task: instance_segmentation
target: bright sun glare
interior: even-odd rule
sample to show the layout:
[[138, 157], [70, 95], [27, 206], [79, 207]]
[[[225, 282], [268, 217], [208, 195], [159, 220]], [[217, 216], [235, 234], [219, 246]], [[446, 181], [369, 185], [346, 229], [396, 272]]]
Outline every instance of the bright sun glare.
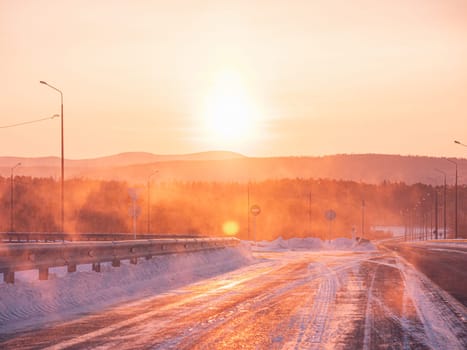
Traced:
[[237, 234], [239, 230], [239, 226], [237, 222], [235, 221], [229, 220], [224, 223], [222, 227], [224, 234], [232, 236]]
[[230, 144], [245, 141], [254, 135], [255, 123], [258, 117], [258, 111], [247, 91], [246, 87], [239, 74], [235, 72], [224, 72], [218, 76], [207, 95], [204, 114], [205, 118], [206, 128], [209, 137], [223, 144]]

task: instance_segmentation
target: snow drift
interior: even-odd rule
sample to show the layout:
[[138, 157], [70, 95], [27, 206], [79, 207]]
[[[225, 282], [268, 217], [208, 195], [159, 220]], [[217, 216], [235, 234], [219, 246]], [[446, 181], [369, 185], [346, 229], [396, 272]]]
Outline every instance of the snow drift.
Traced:
[[16, 284], [0, 283], [0, 333], [7, 333], [49, 322], [66, 320], [79, 314], [96, 311], [116, 304], [153, 296], [195, 282], [237, 269], [255, 262], [252, 251], [277, 251], [298, 250], [311, 251], [334, 250], [365, 251], [376, 250], [372, 243], [361, 244], [351, 239], [341, 238], [330, 241], [322, 241], [317, 238], [295, 238], [287, 240], [279, 238], [272, 242], [242, 242], [238, 247], [181, 254], [155, 256], [151, 260], [139, 259], [137, 266], [123, 260], [121, 267], [115, 268], [109, 263], [102, 264], [101, 273], [92, 272], [90, 265], [80, 265], [76, 273], [67, 273], [66, 267], [51, 268], [48, 281], [38, 281], [36, 271], [16, 272]]
[[285, 241], [281, 236], [279, 238], [271, 242], [263, 241], [256, 243], [250, 241], [250, 245], [256, 250], [263, 251], [267, 251], [298, 250], [309, 250], [313, 251], [328, 250], [357, 251], [372, 251], [377, 249], [371, 242], [361, 243], [355, 240], [347, 238], [339, 238], [329, 241], [323, 241], [318, 238], [293, 238]]
[[112, 267], [110, 263], [102, 264], [101, 273], [92, 272], [90, 265], [80, 265], [76, 273], [67, 273], [64, 267], [50, 269], [49, 280], [45, 281], [37, 281], [37, 271], [18, 273], [15, 284], [0, 283], [0, 333], [8, 332], [47, 322], [67, 319], [71, 316], [101, 309], [119, 303], [149, 297], [162, 292], [233, 270], [252, 263], [254, 259], [248, 246], [243, 243], [234, 248], [228, 248], [191, 253], [155, 256], [150, 260], [140, 259], [137, 265], [133, 265], [124, 260], [119, 268]]

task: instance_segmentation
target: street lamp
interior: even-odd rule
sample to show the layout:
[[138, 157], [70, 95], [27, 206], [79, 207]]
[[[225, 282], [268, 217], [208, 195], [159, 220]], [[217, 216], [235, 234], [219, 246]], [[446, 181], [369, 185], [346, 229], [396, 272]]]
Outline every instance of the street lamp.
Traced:
[[465, 144], [457, 140], [454, 140], [454, 143], [458, 144], [462, 146], [467, 147], [467, 144]]
[[247, 240], [250, 241], [250, 179], [248, 179], [247, 188]]
[[457, 162], [446, 158], [446, 160], [454, 164], [455, 164], [456, 169], [455, 174], [455, 237], [457, 240], [458, 236], [458, 166]]
[[464, 147], [467, 147], [467, 144], [461, 142], [457, 140], [455, 140], [454, 143], [458, 144]]
[[21, 164], [19, 161], [16, 165], [11, 168], [10, 187], [10, 192], [11, 196], [10, 201], [10, 232], [14, 232], [14, 180], [13, 173], [15, 168], [21, 165]]
[[420, 229], [419, 240], [423, 240], [426, 233], [426, 215], [425, 204], [427, 199], [426, 194], [421, 198], [420, 203]]
[[418, 202], [413, 206], [412, 211], [412, 231], [411, 240], [414, 241], [415, 241], [418, 234], [419, 228], [418, 224], [419, 226], [417, 211], [419, 206], [419, 202]]
[[60, 230], [63, 234], [64, 230], [64, 126], [63, 119], [64, 121], [63, 114], [63, 95], [62, 91], [44, 81], [40, 81], [41, 84], [43, 84], [60, 93], [61, 103], [61, 223]]
[[366, 200], [362, 199], [361, 206], [361, 238], [363, 238], [365, 234], [364, 230], [365, 228], [365, 201]]
[[308, 205], [309, 223], [310, 235], [312, 235], [312, 202], [312, 194], [310, 190], [308, 198]]
[[147, 184], [148, 189], [147, 198], [147, 214], [148, 218], [147, 227], [147, 232], [149, 235], [150, 231], [150, 220], [151, 222], [150, 213], [150, 183], [151, 177], [155, 175], [159, 172], [158, 170], [154, 170], [148, 177]]
[[443, 174], [444, 176], [444, 186], [443, 205], [443, 214], [444, 232], [444, 238], [446, 239], [446, 200], [446, 191], [447, 187], [446, 182], [446, 173], [443, 171], [438, 169], [434, 169], [434, 170]]

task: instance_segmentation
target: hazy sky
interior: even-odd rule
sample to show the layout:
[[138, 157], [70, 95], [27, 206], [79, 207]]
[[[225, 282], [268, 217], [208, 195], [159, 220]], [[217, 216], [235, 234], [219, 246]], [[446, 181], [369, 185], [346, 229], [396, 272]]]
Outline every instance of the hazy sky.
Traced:
[[[129, 151], [144, 151], [159, 154], [186, 153], [222, 149], [236, 151], [250, 156], [319, 155], [342, 153], [378, 153], [467, 157], [467, 149], [453, 143], [454, 138], [467, 143], [467, 0], [375, 0], [211, 1], [190, 1], [0, 0], [0, 126], [48, 117], [60, 112], [59, 93], [38, 82], [43, 79], [64, 92], [65, 158], [89, 158]], [[60, 122], [58, 118], [14, 128], [0, 128], [0, 156], [60, 156]]]

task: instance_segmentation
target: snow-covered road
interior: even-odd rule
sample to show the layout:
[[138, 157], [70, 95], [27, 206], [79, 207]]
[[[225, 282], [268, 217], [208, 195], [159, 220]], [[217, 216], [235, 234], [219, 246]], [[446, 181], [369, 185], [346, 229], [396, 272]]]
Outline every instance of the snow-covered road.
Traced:
[[[29, 311], [41, 329], [29, 330], [7, 326], [9, 321], [18, 325], [32, 326], [10, 309], [0, 314], [6, 332], [0, 331], [0, 348], [9, 349], [49, 348], [54, 349], [141, 349], [354, 349], [467, 349], [466, 309], [393, 252], [372, 250], [355, 251], [347, 250], [290, 250], [296, 246], [289, 243], [285, 245], [259, 248], [254, 253], [255, 260], [251, 260], [245, 251], [241, 254], [229, 252], [237, 263], [223, 268], [225, 273], [215, 275], [212, 268], [195, 274], [178, 271], [190, 284], [151, 290], [145, 283], [146, 297], [86, 315], [68, 314], [67, 322], [45, 325], [33, 311]], [[213, 257], [210, 262], [218, 267], [223, 265]]]

